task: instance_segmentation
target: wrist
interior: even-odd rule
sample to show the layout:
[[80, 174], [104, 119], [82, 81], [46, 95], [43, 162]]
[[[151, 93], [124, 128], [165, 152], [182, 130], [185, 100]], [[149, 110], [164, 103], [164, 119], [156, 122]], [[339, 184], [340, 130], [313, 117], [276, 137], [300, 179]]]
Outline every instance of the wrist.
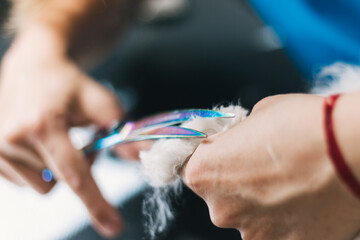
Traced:
[[346, 162], [358, 181], [360, 183], [360, 149], [359, 145], [360, 141], [360, 112], [356, 103], [360, 101], [360, 93], [355, 93], [351, 94], [346, 94], [339, 98], [333, 113], [334, 131], [339, 147]]

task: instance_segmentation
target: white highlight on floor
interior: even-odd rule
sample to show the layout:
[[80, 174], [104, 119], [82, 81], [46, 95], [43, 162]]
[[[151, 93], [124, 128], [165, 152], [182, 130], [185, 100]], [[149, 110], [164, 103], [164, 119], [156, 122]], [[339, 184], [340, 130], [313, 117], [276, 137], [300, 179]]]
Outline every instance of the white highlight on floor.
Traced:
[[[42, 196], [30, 189], [25, 189], [17, 187], [0, 178], [0, 239], [13, 240], [42, 240], [65, 239], [88, 225], [89, 221], [88, 213], [80, 201], [65, 184], [59, 183], [48, 195]], [[127, 199], [141, 190], [145, 186], [137, 170], [137, 165], [132, 163], [128, 163], [102, 158], [93, 166], [93, 173], [96, 180], [105, 197], [114, 205], [119, 205]]]

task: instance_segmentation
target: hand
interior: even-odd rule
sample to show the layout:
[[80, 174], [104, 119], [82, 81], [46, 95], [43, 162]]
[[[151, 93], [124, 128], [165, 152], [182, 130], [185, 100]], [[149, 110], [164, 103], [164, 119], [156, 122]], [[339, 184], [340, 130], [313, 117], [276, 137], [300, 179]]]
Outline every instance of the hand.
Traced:
[[90, 172], [90, 165], [83, 154], [73, 148], [68, 136], [69, 127], [90, 124], [96, 124], [101, 127], [107, 127], [121, 117], [121, 109], [115, 96], [84, 73], [71, 61], [63, 53], [54, 36], [43, 28], [36, 28], [18, 37], [4, 58], [1, 66], [0, 87], [0, 173], [9, 180], [20, 185], [28, 185], [41, 193], [46, 193], [51, 189], [54, 183], [45, 183], [41, 177], [41, 171], [45, 168], [51, 169], [55, 176], [56, 180], [63, 181], [78, 195], [88, 209], [95, 227], [105, 236], [112, 236], [120, 230], [122, 223], [115, 208], [110, 205], [101, 194]]
[[360, 228], [360, 201], [353, 196], [339, 180], [327, 155], [323, 130], [323, 98], [310, 95], [291, 94], [266, 98], [257, 104], [248, 118], [228, 131], [209, 137], [196, 150], [188, 162], [183, 173], [185, 183], [196, 193], [205, 200], [209, 208], [211, 218], [214, 224], [220, 227], [235, 228], [241, 232], [243, 239], [248, 240], [282, 239], [301, 240], [315, 239], [352, 240]]

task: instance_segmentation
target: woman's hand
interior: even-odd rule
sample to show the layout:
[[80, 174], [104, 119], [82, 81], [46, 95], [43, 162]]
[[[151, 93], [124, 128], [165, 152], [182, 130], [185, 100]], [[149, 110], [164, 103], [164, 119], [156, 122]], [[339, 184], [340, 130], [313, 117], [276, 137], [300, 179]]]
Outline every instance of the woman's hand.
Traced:
[[57, 37], [45, 27], [35, 27], [23, 32], [17, 38], [4, 58], [1, 66], [0, 89], [0, 173], [9, 180], [20, 185], [28, 185], [41, 193], [46, 193], [51, 189], [54, 183], [47, 183], [42, 180], [41, 173], [44, 168], [48, 168], [52, 170], [57, 180], [66, 182], [69, 186], [80, 198], [87, 208], [97, 229], [106, 236], [112, 236], [120, 230], [122, 224], [117, 212], [102, 196], [90, 172], [90, 165], [83, 154], [73, 148], [68, 136], [68, 130], [72, 126], [95, 124], [101, 127], [108, 127], [121, 117], [121, 109], [115, 96], [84, 73], [71, 61], [67, 58]]
[[248, 118], [243, 122], [228, 131], [209, 137], [198, 148], [188, 162], [184, 171], [184, 181], [191, 189], [205, 200], [208, 206], [213, 223], [219, 227], [234, 228], [238, 229], [245, 240], [257, 240], [282, 239], [303, 240], [318, 239], [351, 240], [359, 230], [360, 222], [360, 201], [353, 196], [344, 186], [338, 178], [327, 154], [323, 130], [323, 98], [310, 95], [291, 94], [266, 98], [257, 104]]

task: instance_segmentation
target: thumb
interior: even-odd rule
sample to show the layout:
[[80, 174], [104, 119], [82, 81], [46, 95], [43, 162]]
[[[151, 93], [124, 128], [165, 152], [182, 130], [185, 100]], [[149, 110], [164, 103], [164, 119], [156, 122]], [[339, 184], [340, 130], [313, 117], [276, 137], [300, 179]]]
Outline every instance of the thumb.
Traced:
[[115, 94], [100, 84], [95, 81], [90, 79], [85, 79], [86, 82], [83, 86], [79, 95], [79, 99], [80, 109], [89, 122], [94, 123], [102, 127], [108, 127], [119, 121], [123, 114], [124, 110]]

